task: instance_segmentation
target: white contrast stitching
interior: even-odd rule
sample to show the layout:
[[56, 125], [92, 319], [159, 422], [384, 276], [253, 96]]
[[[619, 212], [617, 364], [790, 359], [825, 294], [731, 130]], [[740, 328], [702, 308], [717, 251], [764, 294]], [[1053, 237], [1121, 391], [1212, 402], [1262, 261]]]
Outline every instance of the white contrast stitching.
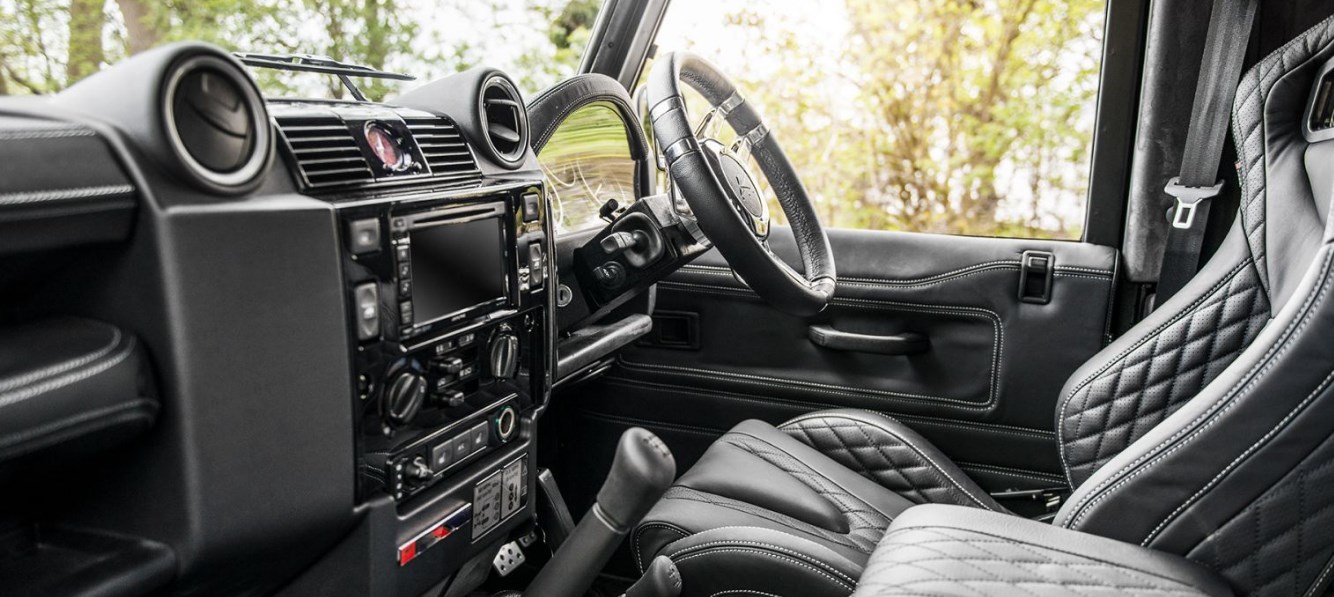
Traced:
[[[975, 410], [987, 410], [994, 406], [999, 388], [999, 372], [1003, 363], [1004, 331], [999, 314], [988, 309], [977, 307], [949, 306], [935, 306], [869, 299], [837, 298], [830, 302], [834, 304], [877, 310], [926, 313], [990, 319], [994, 329], [992, 364], [987, 400], [983, 402], [970, 401], [961, 399], [857, 388], [799, 380], [687, 367], [640, 363], [620, 358], [621, 365], [631, 368], [685, 371], [700, 376], [725, 379], [732, 378], [750, 379], [761, 385], [768, 385], [772, 387], [788, 387], [794, 384], [806, 386], [812, 391], [827, 393], [836, 392], [888, 397], [911, 401], [930, 403], [951, 403], [962, 409]], [[705, 285], [663, 282], [658, 284], [662, 288], [674, 288], [685, 287], [697, 292], [757, 298], [752, 291]]]
[[126, 359], [132, 352], [134, 344], [133, 338], [128, 338], [123, 347], [113, 358], [88, 368], [60, 377], [53, 378], [47, 381], [8, 393], [0, 393], [0, 407], [11, 405], [50, 391], [73, 384], [110, 369]]
[[[678, 563], [713, 552], [737, 551], [742, 552], [750, 551], [760, 554], [787, 560], [812, 570], [837, 583], [845, 583], [852, 584], [856, 581], [837, 570], [828, 568], [821, 562], [804, 562], [789, 558], [785, 558], [778, 554], [785, 554], [799, 558], [809, 558], [805, 554], [766, 542], [739, 539], [733, 540], [712, 541], [682, 548], [669, 555], [669, 558]], [[756, 550], [730, 549], [735, 546], [746, 546], [771, 550], [779, 553], [773, 553]], [[701, 552], [691, 554], [678, 559], [680, 555], [696, 551]], [[811, 564], [819, 565], [826, 570], [815, 569]], [[723, 527], [718, 530], [748, 527]], [[717, 549], [721, 547], [726, 549]]]
[[17, 140], [52, 139], [82, 137], [91, 137], [96, 135], [95, 131], [86, 128], [76, 127], [63, 127], [61, 128], [19, 129], [0, 131], [0, 140], [6, 141]]
[[128, 195], [135, 191], [134, 187], [129, 185], [108, 185], [102, 186], [7, 193], [0, 194], [0, 205], [22, 205], [27, 204], [121, 195]]
[[112, 328], [112, 334], [109, 342], [104, 346], [84, 355], [63, 362], [58, 364], [42, 368], [31, 372], [0, 380], [0, 394], [42, 378], [58, 375], [71, 369], [83, 366], [104, 356], [114, 350], [121, 340], [121, 331], [117, 328]]
[[929, 463], [953, 485], [980, 506], [988, 510], [996, 511], [994, 507], [982, 501], [950, 475], [946, 470], [921, 448], [886, 426], [882, 426], [872, 421], [862, 420], [844, 413], [833, 413], [821, 414], [817, 413], [798, 417], [784, 424], [780, 429], [784, 429], [791, 425], [799, 425], [805, 421], [828, 418], [833, 419], [841, 418], [872, 427], [882, 431], [910, 448]]
[[1066, 454], [1067, 447], [1064, 437], [1064, 428], [1067, 409], [1074, 396], [1117, 364], [1151, 340], [1155, 339], [1167, 329], [1189, 315], [1245, 269], [1249, 262], [1243, 261], [1191, 304], [1183, 308], [1174, 316], [1151, 331], [1147, 333], [1132, 345], [1123, 350], [1096, 371], [1085, 377], [1060, 399], [1059, 414], [1056, 421], [1056, 433], [1058, 453], [1067, 479], [1074, 479]]
[[[1323, 278], [1318, 291], [1311, 294], [1300, 308], [1301, 315], [1294, 318], [1282, 332], [1279, 338], [1253, 366], [1226, 392], [1206, 410], [1167, 438], [1101, 482], [1082, 498], [1065, 518], [1066, 526], [1078, 525], [1090, 509], [1137, 476], [1147, 471], [1164, 458], [1180, 449], [1217, 422], [1219, 416], [1236, 404], [1235, 399], [1239, 393], [1253, 387], [1275, 364], [1275, 360], [1287, 351], [1293, 338], [1310, 322], [1311, 309], [1323, 299], [1329, 287], [1328, 276], [1331, 256], [1334, 252], [1326, 252], [1320, 274]], [[1122, 478], [1126, 473], [1146, 462], [1145, 466]], [[1166, 451], [1159, 453], [1161, 449], [1172, 444], [1176, 444]], [[1205, 421], [1203, 426], [1194, 429], [1201, 421]]]

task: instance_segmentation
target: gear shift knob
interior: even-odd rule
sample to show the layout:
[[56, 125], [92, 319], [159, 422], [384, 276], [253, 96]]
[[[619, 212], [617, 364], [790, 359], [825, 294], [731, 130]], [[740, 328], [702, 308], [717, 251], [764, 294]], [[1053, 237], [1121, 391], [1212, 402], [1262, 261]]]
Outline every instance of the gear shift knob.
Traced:
[[624, 537], [649, 511], [675, 478], [675, 464], [673, 456], [663, 442], [652, 433], [641, 428], [631, 428], [622, 435], [608, 475], [592, 507], [540, 571], [524, 593], [525, 597], [580, 597], [585, 593]]
[[641, 428], [630, 428], [620, 438], [611, 468], [605, 481], [597, 496], [597, 505], [610, 522], [626, 531], [639, 522], [648, 512], [674, 480], [676, 472], [674, 459], [670, 451], [660, 439], [650, 432]]

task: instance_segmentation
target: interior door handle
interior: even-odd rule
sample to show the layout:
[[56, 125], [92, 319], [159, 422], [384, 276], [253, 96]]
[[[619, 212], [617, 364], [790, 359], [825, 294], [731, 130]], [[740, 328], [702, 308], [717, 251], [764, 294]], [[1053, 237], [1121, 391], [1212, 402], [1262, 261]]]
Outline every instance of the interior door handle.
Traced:
[[808, 328], [808, 336], [815, 345], [834, 350], [892, 355], [907, 355], [925, 352], [929, 346], [929, 341], [925, 335], [910, 332], [891, 335], [872, 335], [840, 331], [828, 325], [813, 325]]

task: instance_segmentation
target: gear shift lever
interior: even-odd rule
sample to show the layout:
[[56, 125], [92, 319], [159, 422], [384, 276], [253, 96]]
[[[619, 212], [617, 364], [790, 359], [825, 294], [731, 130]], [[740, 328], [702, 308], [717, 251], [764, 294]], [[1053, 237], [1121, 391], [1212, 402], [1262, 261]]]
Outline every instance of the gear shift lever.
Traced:
[[623, 538], [648, 512], [675, 478], [675, 463], [671, 453], [659, 438], [643, 428], [631, 428], [621, 436], [609, 474], [598, 494], [596, 502], [525, 591], [525, 597], [580, 597], [585, 593]]

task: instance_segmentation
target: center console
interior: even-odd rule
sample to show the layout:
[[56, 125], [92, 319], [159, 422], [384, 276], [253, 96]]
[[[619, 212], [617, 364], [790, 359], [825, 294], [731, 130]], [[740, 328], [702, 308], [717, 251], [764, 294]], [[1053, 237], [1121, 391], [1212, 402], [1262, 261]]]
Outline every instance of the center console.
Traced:
[[343, 265], [348, 296], [355, 390], [351, 407], [355, 416], [358, 502], [392, 499], [400, 516], [396, 563], [402, 567], [439, 544], [455, 544], [455, 557], [509, 522], [532, 515], [531, 489], [535, 477], [530, 430], [551, 386], [553, 352], [549, 321], [550, 238], [540, 182], [500, 182], [475, 188], [361, 200], [337, 205], [344, 244]]

